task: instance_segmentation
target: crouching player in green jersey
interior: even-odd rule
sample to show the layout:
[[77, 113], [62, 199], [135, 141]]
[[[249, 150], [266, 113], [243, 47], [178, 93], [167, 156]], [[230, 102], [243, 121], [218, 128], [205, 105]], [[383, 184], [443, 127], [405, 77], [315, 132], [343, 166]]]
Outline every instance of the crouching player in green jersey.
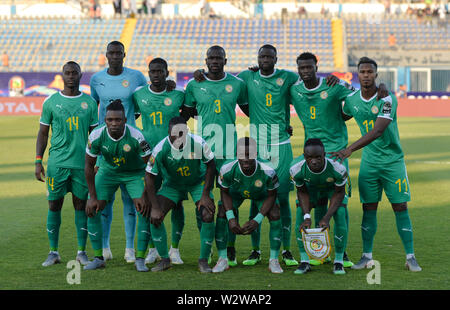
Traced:
[[377, 227], [377, 220], [376, 215], [378, 204], [381, 200], [383, 189], [388, 198], [394, 211], [398, 231], [406, 253], [406, 267], [412, 271], [422, 271], [414, 256], [412, 227], [406, 203], [410, 200], [410, 188], [402, 149], [400, 143], [397, 121], [397, 98], [392, 94], [380, 100], [376, 100], [376, 93], [378, 88], [376, 84], [377, 72], [377, 65], [375, 61], [364, 56], [358, 63], [358, 76], [362, 89], [351, 94], [346, 98], [343, 109], [343, 116], [347, 119], [354, 117], [360, 129], [362, 137], [345, 149], [332, 153], [333, 157], [343, 160], [351, 156], [353, 152], [363, 148], [359, 177], [359, 189], [360, 197], [363, 208], [363, 217], [361, 227], [363, 246], [363, 253], [359, 262], [352, 266], [353, 269], [362, 269], [372, 264], [372, 254], [373, 242]]
[[[142, 119], [143, 133], [146, 140], [152, 149], [167, 135], [170, 119], [180, 115], [180, 111], [185, 97], [184, 90], [178, 88], [172, 91], [166, 91], [167, 86], [168, 68], [167, 62], [161, 58], [155, 58], [149, 63], [148, 72], [151, 84], [137, 88], [133, 95], [133, 100], [135, 112], [140, 114]], [[181, 200], [171, 212], [172, 234], [172, 243], [169, 252], [170, 259], [173, 264], [183, 264], [179, 251], [179, 246], [184, 226], [184, 211]], [[159, 256], [152, 240], [149, 225], [149, 219], [144, 217], [139, 212], [138, 217], [138, 231], [146, 230], [149, 234], [140, 234], [144, 239], [138, 239], [137, 244], [137, 252], [136, 257], [143, 258], [148, 244], [150, 248], [145, 263], [153, 263]], [[155, 182], [156, 190], [162, 185], [162, 177], [158, 177]]]
[[313, 207], [317, 205], [319, 201], [330, 200], [329, 207], [327, 211], [319, 222], [318, 226], [325, 229], [330, 227], [329, 222], [332, 216], [335, 222], [334, 233], [335, 257], [333, 274], [345, 274], [343, 263], [343, 259], [347, 241], [348, 229], [346, 217], [346, 210], [347, 198], [345, 194], [345, 188], [347, 181], [347, 171], [344, 165], [332, 159], [325, 157], [325, 149], [320, 139], [310, 139], [305, 142], [304, 149], [304, 155], [294, 160], [291, 166], [290, 171], [291, 178], [297, 189], [297, 195], [300, 206], [297, 208], [296, 223], [296, 235], [302, 262], [294, 274], [302, 274], [311, 271], [309, 258], [304, 248], [301, 232], [302, 229], [307, 229], [311, 227], [311, 219], [310, 212]]
[[[85, 270], [97, 269], [105, 266], [102, 250], [103, 248], [101, 212], [112, 198], [119, 187], [124, 186], [132, 199], [137, 211], [142, 210], [144, 203], [144, 183], [145, 165], [150, 155], [151, 151], [149, 146], [140, 130], [126, 123], [125, 110], [119, 99], [110, 103], [106, 109], [105, 125], [94, 130], [90, 135], [86, 149], [85, 168], [85, 175], [89, 190], [90, 197], [87, 203], [86, 212], [88, 219], [88, 232], [94, 251], [95, 259], [85, 266]], [[98, 172], [94, 174], [94, 167], [99, 154], [104, 159], [100, 165]], [[143, 259], [135, 262], [137, 267], [145, 260]]]
[[[88, 190], [83, 171], [83, 165], [84, 151], [89, 133], [98, 123], [97, 105], [91, 97], [79, 91], [80, 80], [82, 75], [80, 67], [77, 63], [70, 61], [63, 66], [62, 76], [64, 84], [63, 90], [50, 96], [44, 101], [36, 145], [36, 154], [35, 175], [37, 180], [44, 182], [42, 177], [46, 177], [47, 185], [47, 197], [49, 205], [47, 220], [47, 229], [50, 246], [50, 252], [43, 266], [49, 266], [60, 262], [60, 256], [58, 250], [59, 233], [61, 222], [61, 210], [66, 192], [72, 192], [72, 199], [75, 210], [75, 224], [77, 232], [78, 248], [77, 261], [84, 265], [88, 264], [88, 258], [85, 251], [87, 236], [87, 220], [85, 212], [86, 201], [88, 197]], [[41, 161], [47, 145], [50, 126], [52, 129], [51, 144], [46, 175]]]
[[[221, 169], [218, 181], [221, 187], [221, 198], [224, 206], [219, 207], [218, 217], [227, 217], [230, 231], [235, 234], [250, 234], [259, 227], [264, 217], [268, 217], [270, 224], [269, 241], [270, 239], [270, 249], [269, 270], [273, 273], [282, 273], [283, 271], [278, 260], [279, 251], [281, 246], [281, 237], [282, 233], [281, 229], [280, 206], [276, 204], [277, 194], [277, 189], [279, 186], [278, 178], [275, 170], [257, 160], [257, 149], [256, 140], [246, 137], [239, 139], [237, 146], [237, 160], [232, 161], [223, 165]], [[238, 209], [245, 199], [249, 199], [253, 202], [259, 211], [255, 217], [251, 219], [241, 228], [236, 218]], [[228, 268], [228, 264], [226, 242], [223, 242], [223, 247], [218, 249], [219, 259], [216, 265], [213, 269], [213, 272], [222, 272]], [[225, 230], [222, 236], [215, 236], [227, 239], [228, 232]]]
[[[167, 248], [167, 239], [166, 230], [163, 222], [165, 215], [190, 193], [202, 220], [200, 232], [201, 245], [198, 265], [201, 273], [207, 273], [213, 271], [208, 265], [208, 258], [210, 254], [215, 230], [214, 220], [215, 206], [211, 191], [214, 182], [215, 168], [214, 155], [201, 137], [188, 133], [186, 121], [183, 117], [179, 116], [171, 119], [169, 123], [169, 135], [157, 144], [147, 165], [145, 177], [145, 183], [148, 200], [152, 206], [146, 205], [142, 214], [146, 216], [150, 215], [152, 237], [158, 252], [161, 257], [161, 262], [150, 270], [155, 272], [166, 270], [171, 266]], [[155, 181], [158, 175], [162, 176], [163, 184], [156, 194]]]

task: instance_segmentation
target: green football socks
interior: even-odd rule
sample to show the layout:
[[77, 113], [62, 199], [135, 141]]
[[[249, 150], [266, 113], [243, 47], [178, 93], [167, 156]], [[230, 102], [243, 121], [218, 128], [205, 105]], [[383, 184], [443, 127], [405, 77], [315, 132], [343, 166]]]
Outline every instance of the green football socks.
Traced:
[[46, 227], [47, 229], [48, 236], [50, 247], [50, 251], [57, 251], [58, 249], [59, 233], [61, 222], [61, 211], [54, 211], [48, 210], [47, 223]]
[[215, 226], [214, 222], [209, 223], [205, 222], [202, 222], [201, 226], [200, 237], [201, 242], [200, 253], [200, 259], [208, 259], [210, 255], [213, 241], [215, 232]]
[[167, 234], [165, 226], [163, 222], [162, 222], [159, 227], [154, 226], [156, 225], [150, 224], [150, 225], [152, 237], [154, 243], [159, 254], [161, 258], [169, 258], [167, 246]]
[[291, 212], [289, 200], [289, 192], [285, 193], [279, 193], [277, 196], [278, 201], [280, 206], [281, 222], [282, 226], [282, 240], [283, 248], [286, 250], [290, 250], [291, 236], [292, 217]]
[[145, 258], [145, 254], [150, 239], [151, 241], [151, 231], [149, 218], [142, 216], [142, 214], [138, 213], [138, 217], [137, 230], [138, 228], [137, 237], [137, 245], [136, 258]]
[[182, 235], [185, 223], [185, 217], [184, 210], [183, 206], [177, 206], [171, 210], [171, 225], [172, 223], [171, 231], [172, 247], [174, 248], [178, 248]]
[[78, 249], [80, 251], [85, 251], [88, 233], [87, 232], [87, 216], [85, 210], [75, 210], [75, 224], [77, 233]]
[[363, 253], [372, 253], [374, 237], [376, 233], [377, 229], [377, 211], [375, 210], [363, 210], [363, 217], [361, 227], [362, 238], [363, 244]]
[[227, 242], [228, 230], [227, 228], [228, 222], [226, 218], [218, 217], [216, 218], [215, 235], [216, 246], [217, 248], [219, 253], [219, 257], [226, 258], [227, 258]]
[[406, 208], [406, 210], [398, 212], [394, 212], [396, 220], [396, 222], [397, 230], [399, 234], [403, 244], [406, 254], [412, 254], [414, 253], [413, 246], [413, 238], [412, 225], [410, 219], [408, 210]]
[[277, 259], [278, 257], [281, 245], [282, 226], [282, 222], [280, 218], [279, 220], [269, 222], [270, 224], [269, 237], [270, 243], [270, 259]]
[[103, 233], [101, 217], [101, 212], [99, 212], [93, 217], [88, 217], [87, 221], [87, 225], [89, 237], [93, 248], [94, 250], [94, 255], [95, 257], [99, 257], [103, 256]]

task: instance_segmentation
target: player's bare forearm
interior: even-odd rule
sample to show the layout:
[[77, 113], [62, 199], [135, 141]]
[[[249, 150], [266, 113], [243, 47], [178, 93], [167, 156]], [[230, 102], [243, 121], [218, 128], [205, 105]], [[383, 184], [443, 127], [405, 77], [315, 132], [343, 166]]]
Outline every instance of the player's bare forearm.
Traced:
[[366, 146], [381, 136], [391, 121], [390, 119], [378, 117], [374, 125], [374, 128], [359, 139], [347, 148], [352, 152], [352, 153]]
[[389, 95], [389, 91], [387, 87], [384, 83], [380, 83], [378, 87], [377, 94], [377, 100], [379, 100], [383, 98], [388, 96]]
[[42, 157], [44, 153], [47, 146], [48, 140], [49, 130], [49, 126], [48, 126], [41, 124], [40, 123], [40, 128], [37, 136], [36, 145], [36, 156], [40, 156]]
[[150, 155], [142, 157], [142, 160], [145, 161], [143, 162], [147, 164], [147, 163], [150, 157]]
[[96, 158], [92, 157], [87, 154], [85, 156], [85, 167], [84, 171], [86, 180], [88, 187], [89, 193], [91, 198], [97, 200], [97, 196], [95, 184], [95, 174], [94, 167], [96, 162]]
[[151, 203], [152, 207], [156, 207], [158, 204], [156, 196], [155, 186], [154, 183], [155, 177], [153, 174], [146, 172], [145, 177], [145, 192], [147, 195], [148, 201]]
[[212, 158], [207, 164], [206, 163], [207, 167], [205, 178], [205, 182], [203, 192], [204, 196], [205, 194], [209, 196], [209, 192], [211, 191], [214, 181], [214, 180], [216, 169], [215, 161]]
[[260, 212], [263, 216], [267, 216], [267, 215], [274, 206], [276, 201], [277, 195], [277, 189], [268, 191], [268, 195], [264, 201], [261, 207]]
[[135, 113], [134, 116], [135, 116], [135, 120], [137, 120], [140, 116], [142, 114], [138, 113]]
[[229, 193], [229, 190], [226, 188], [222, 188], [221, 186], [221, 198], [225, 212], [233, 209], [233, 205], [232, 198]]
[[327, 212], [324, 217], [325, 218], [327, 222], [329, 222], [331, 218], [335, 213], [339, 207], [340, 207], [345, 196], [345, 185], [343, 186], [335, 186], [335, 190], [330, 200], [330, 204]]

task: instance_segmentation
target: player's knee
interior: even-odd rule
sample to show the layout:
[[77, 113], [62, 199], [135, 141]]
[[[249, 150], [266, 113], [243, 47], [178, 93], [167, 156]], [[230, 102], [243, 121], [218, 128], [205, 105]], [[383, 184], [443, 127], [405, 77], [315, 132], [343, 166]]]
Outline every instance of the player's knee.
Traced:
[[61, 211], [63, 203], [63, 199], [58, 199], [60, 200], [50, 200], [49, 203], [49, 209], [50, 211], [57, 212]]
[[378, 204], [379, 203], [364, 203], [363, 206], [363, 210], [366, 211], [370, 211], [377, 210]]
[[268, 217], [269, 221], [275, 221], [279, 220], [281, 216], [280, 213], [280, 209], [278, 205], [274, 205], [276, 206], [272, 207], [268, 214]]
[[406, 211], [407, 209], [407, 203], [405, 202], [403, 203], [392, 204], [392, 209], [393, 207], [394, 212], [399, 212]]

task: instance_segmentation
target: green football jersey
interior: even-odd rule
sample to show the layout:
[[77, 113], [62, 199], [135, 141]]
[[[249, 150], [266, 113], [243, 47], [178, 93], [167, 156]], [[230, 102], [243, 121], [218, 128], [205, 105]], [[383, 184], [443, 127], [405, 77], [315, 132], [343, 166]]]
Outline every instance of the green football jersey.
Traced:
[[[251, 136], [260, 144], [276, 144], [284, 142], [290, 137], [287, 131], [290, 121], [290, 110], [289, 89], [299, 78], [297, 74], [291, 71], [280, 69], [275, 69], [274, 73], [269, 76], [265, 76], [261, 75], [260, 71], [255, 72], [250, 70], [246, 70], [238, 74], [238, 77], [245, 81], [247, 88], [247, 96], [249, 104], [249, 109], [251, 129]], [[272, 129], [277, 131], [272, 133]]]
[[[204, 138], [213, 151], [216, 158], [219, 159], [234, 157], [237, 137], [235, 128], [236, 114], [236, 104], [241, 105], [247, 105], [246, 88], [245, 83], [239, 78], [225, 72], [225, 77], [220, 80], [211, 80], [206, 77], [206, 81], [198, 82], [192, 79], [186, 86], [185, 99], [185, 106], [197, 109], [198, 115], [202, 117], [197, 123], [197, 134]], [[231, 134], [234, 140], [233, 143], [226, 138]]]
[[255, 172], [250, 176], [245, 175], [242, 171], [237, 159], [233, 161], [223, 165], [220, 171], [218, 181], [221, 186], [230, 190], [230, 194], [237, 195], [243, 199], [250, 199], [261, 200], [267, 198], [267, 190], [273, 190], [279, 187], [278, 177], [275, 170], [257, 160]]
[[151, 150], [149, 145], [146, 141], [141, 131], [133, 126], [126, 124], [123, 135], [117, 140], [111, 137], [107, 129], [106, 125], [101, 126], [96, 129], [90, 134], [88, 144], [86, 148], [86, 153], [93, 157], [97, 157], [98, 155], [102, 155], [102, 161], [100, 165], [100, 169], [105, 169], [105, 171], [115, 173], [135, 173], [140, 171], [144, 171], [146, 164], [142, 158], [151, 155]]
[[51, 136], [48, 164], [63, 168], [84, 169], [84, 152], [88, 138], [90, 126], [98, 126], [98, 110], [96, 101], [88, 95], [82, 92], [79, 96], [68, 97], [59, 92], [48, 97], [44, 102], [41, 116], [40, 123], [47, 126], [51, 126], [52, 135]]
[[363, 148], [362, 159], [377, 164], [391, 163], [403, 158], [403, 152], [401, 147], [397, 123], [397, 98], [391, 93], [387, 97], [377, 100], [377, 94], [368, 100], [363, 98], [360, 89], [347, 97], [344, 104], [343, 112], [349, 116], [353, 116], [360, 129], [362, 135], [364, 135], [374, 128], [374, 125], [378, 117], [390, 119], [391, 122], [380, 137], [373, 141], [368, 145]]
[[154, 175], [161, 175], [164, 183], [168, 183], [172, 186], [182, 188], [188, 186], [197, 185], [203, 181], [206, 173], [206, 163], [214, 159], [214, 154], [210, 149], [202, 137], [192, 134], [187, 134], [186, 143], [181, 150], [175, 148], [170, 141], [168, 136], [158, 143], [153, 150], [145, 171]]
[[325, 165], [322, 171], [318, 173], [312, 172], [309, 168], [303, 155], [295, 159], [291, 164], [290, 173], [292, 181], [296, 187], [300, 187], [306, 185], [309, 193], [325, 193], [329, 197], [334, 191], [336, 186], [344, 186], [347, 182], [347, 171], [344, 165], [329, 158], [325, 158]]
[[290, 94], [291, 104], [294, 105], [296, 112], [303, 124], [305, 132], [305, 141], [312, 138], [317, 138], [321, 140], [324, 145], [326, 152], [332, 152], [340, 150], [346, 147], [348, 142], [348, 134], [344, 119], [342, 117], [342, 103], [348, 95], [355, 91], [354, 87], [343, 81], [332, 87], [328, 86], [325, 79], [320, 77], [318, 86], [312, 89], [307, 89], [303, 81], [299, 81], [290, 88]]
[[163, 138], [165, 138], [168, 134], [169, 122], [173, 117], [180, 115], [180, 110], [184, 100], [184, 90], [176, 89], [170, 92], [164, 91], [158, 93], [151, 90], [149, 85], [138, 88], [133, 95], [133, 101], [135, 109], [135, 113], [141, 113], [143, 130], [142, 131], [146, 140], [153, 149]]

